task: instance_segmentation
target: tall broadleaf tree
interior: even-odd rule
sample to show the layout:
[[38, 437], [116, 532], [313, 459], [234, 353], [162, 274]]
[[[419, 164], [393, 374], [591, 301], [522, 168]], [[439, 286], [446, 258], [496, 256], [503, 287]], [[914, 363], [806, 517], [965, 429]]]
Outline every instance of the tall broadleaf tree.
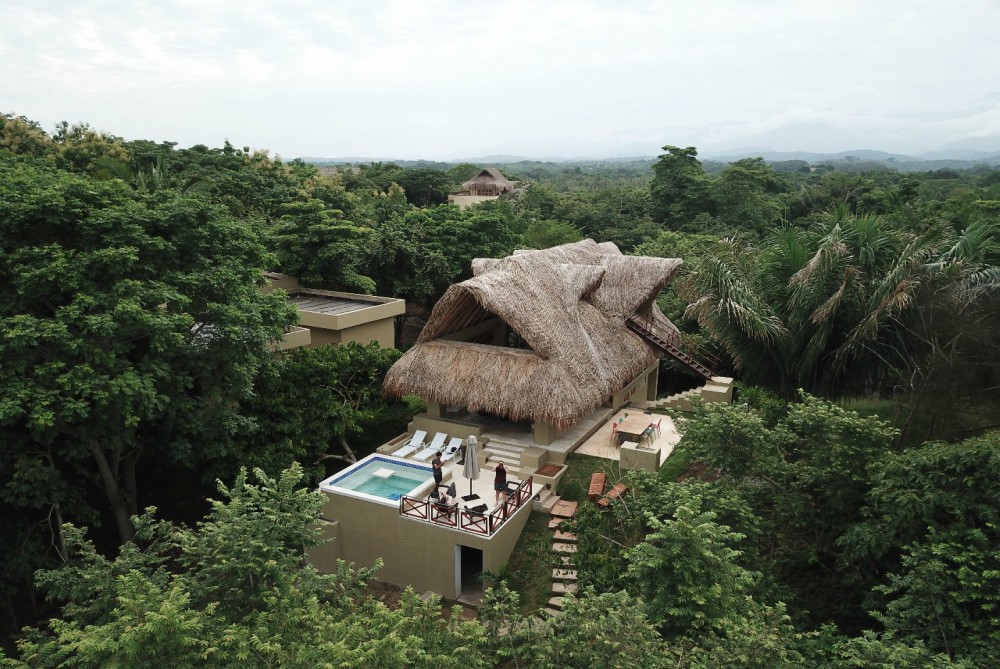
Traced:
[[242, 419], [236, 411], [270, 342], [295, 320], [294, 311], [280, 295], [265, 295], [259, 290], [262, 269], [272, 264], [257, 231], [210, 204], [166, 191], [140, 194], [119, 180], [96, 182], [36, 163], [0, 159], [0, 354], [5, 372], [0, 376], [0, 429], [10, 436], [0, 446], [3, 465], [15, 471], [47, 471], [55, 491], [92, 483], [103, 495], [123, 542], [134, 537], [131, 517], [140, 507], [139, 462], [145, 458], [193, 467], [201, 459], [225, 452]]

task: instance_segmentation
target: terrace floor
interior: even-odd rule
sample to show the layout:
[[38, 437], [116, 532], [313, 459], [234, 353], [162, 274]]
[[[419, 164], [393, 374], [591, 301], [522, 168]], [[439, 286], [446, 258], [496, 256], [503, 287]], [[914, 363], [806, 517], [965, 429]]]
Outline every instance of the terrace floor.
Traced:
[[[615, 413], [611, 418], [576, 449], [575, 453], [613, 460], [620, 460], [620, 449], [617, 439], [613, 439], [613, 433], [612, 426], [618, 419], [637, 412], [647, 413], [640, 408], [626, 407]], [[649, 422], [653, 423], [662, 420], [660, 436], [654, 436], [648, 446], [660, 449], [660, 466], [665, 461], [681, 438], [672, 420], [666, 415], [649, 413]]]

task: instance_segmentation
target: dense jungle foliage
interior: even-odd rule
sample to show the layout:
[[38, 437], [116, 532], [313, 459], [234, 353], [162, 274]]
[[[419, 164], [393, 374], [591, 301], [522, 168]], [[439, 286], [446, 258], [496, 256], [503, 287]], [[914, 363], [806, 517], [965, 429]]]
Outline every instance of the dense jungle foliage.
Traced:
[[[27, 118], [0, 114], [0, 530], [4, 644], [0, 666], [299, 666], [974, 667], [1000, 664], [1000, 471], [999, 394], [1000, 170], [985, 166], [905, 172], [857, 163], [744, 160], [702, 164], [695, 149], [667, 146], [659, 159], [568, 164], [519, 163], [503, 170], [520, 185], [514, 194], [464, 210], [446, 204], [448, 194], [484, 166], [377, 163], [320, 167], [226, 144], [220, 148], [126, 139], [65, 122], [49, 133]], [[684, 258], [684, 268], [659, 299], [691, 350], [711, 354], [742, 383], [739, 401], [678, 417], [685, 450], [709, 476], [676, 481], [630, 473], [630, 501], [602, 514], [588, 508], [576, 521], [582, 591], [559, 618], [535, 620], [503, 579], [489, 593], [478, 622], [440, 618], [435, 606], [408, 594], [396, 610], [368, 597], [363, 586], [378, 570], [350, 568], [320, 576], [302, 561], [321, 501], [314, 482], [402, 431], [418, 406], [381, 397], [381, 380], [399, 352], [351, 344], [275, 354], [268, 347], [297, 317], [280, 292], [260, 292], [264, 269], [297, 275], [305, 286], [405, 297], [412, 316], [424, 316], [449, 285], [471, 276], [470, 260], [585, 239], [614, 242], [624, 253]]]

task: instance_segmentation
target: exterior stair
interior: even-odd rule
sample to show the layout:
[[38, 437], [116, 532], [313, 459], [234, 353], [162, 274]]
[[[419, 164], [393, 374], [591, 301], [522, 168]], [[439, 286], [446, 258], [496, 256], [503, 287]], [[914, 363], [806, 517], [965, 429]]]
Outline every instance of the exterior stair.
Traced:
[[728, 377], [720, 377], [716, 376], [703, 386], [678, 393], [645, 404], [646, 410], [655, 410], [674, 409], [684, 411], [692, 411], [694, 398], [700, 398], [704, 403], [731, 402], [733, 391], [733, 380]]
[[553, 582], [552, 587], [552, 592], [556, 595], [563, 595], [576, 593], [578, 589], [578, 585], [575, 583]]
[[649, 343], [686, 367], [705, 380], [710, 382], [715, 372], [710, 369], [708, 365], [663, 339], [649, 329], [633, 316], [626, 320], [627, 327]]
[[545, 513], [550, 513], [553, 507], [561, 498], [550, 489], [542, 488], [537, 495], [537, 499], [532, 501], [532, 509], [535, 511], [539, 511]]

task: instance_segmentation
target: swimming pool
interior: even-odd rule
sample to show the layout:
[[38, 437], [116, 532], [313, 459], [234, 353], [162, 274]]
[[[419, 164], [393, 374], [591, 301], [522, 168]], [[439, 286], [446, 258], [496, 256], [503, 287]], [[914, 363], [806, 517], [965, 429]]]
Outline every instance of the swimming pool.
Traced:
[[433, 471], [430, 466], [417, 464], [400, 459], [377, 455], [372, 455], [321, 483], [319, 487], [333, 491], [351, 493], [360, 496], [393, 502], [398, 501], [403, 495], [413, 495], [433, 480]]

